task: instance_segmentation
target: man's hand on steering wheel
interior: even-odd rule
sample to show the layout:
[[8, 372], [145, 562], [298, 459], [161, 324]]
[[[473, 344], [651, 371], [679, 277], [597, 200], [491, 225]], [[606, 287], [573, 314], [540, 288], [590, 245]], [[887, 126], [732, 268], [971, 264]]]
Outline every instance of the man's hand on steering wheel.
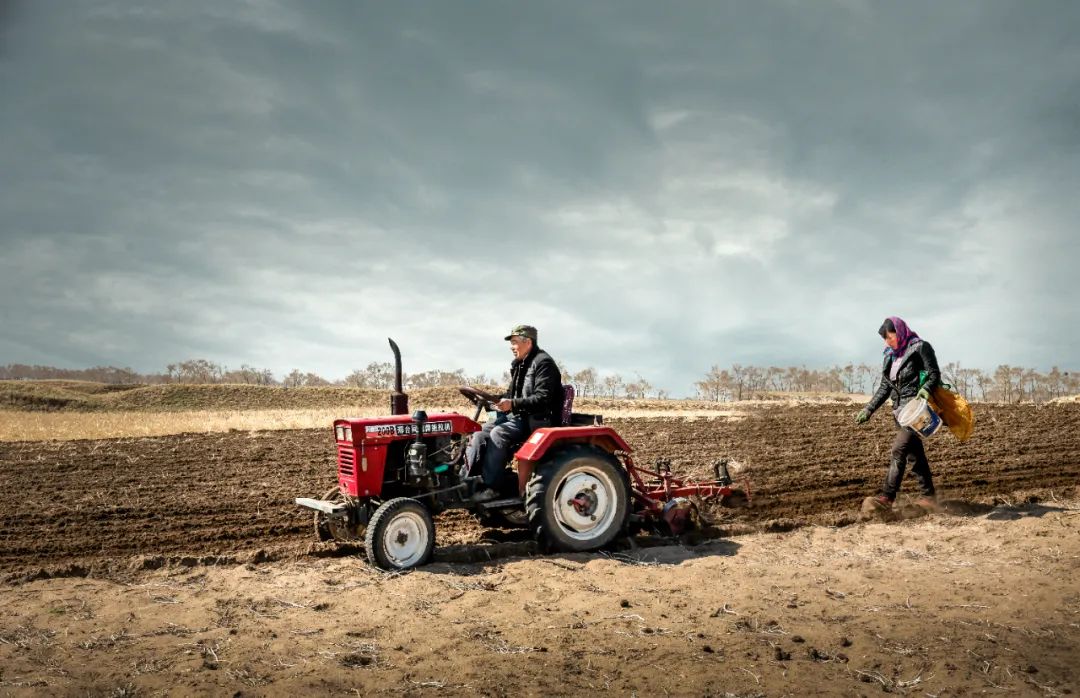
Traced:
[[498, 411], [505, 412], [510, 412], [512, 409], [512, 400], [504, 398], [499, 401], [495, 406]]
[[460, 386], [458, 389], [460, 393], [472, 402], [475, 406], [487, 409], [500, 409], [498, 406], [504, 402], [510, 402], [497, 396], [469, 386]]

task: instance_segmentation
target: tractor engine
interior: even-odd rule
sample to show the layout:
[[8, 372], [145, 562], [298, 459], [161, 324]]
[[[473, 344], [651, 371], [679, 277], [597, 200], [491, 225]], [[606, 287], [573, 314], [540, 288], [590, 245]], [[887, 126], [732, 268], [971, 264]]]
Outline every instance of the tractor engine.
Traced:
[[339, 489], [350, 497], [385, 499], [402, 496], [413, 496], [451, 485], [450, 481], [458, 476], [457, 468], [463, 461], [468, 435], [480, 429], [480, 424], [457, 413], [428, 415], [418, 410], [412, 417], [404, 416], [336, 420], [335, 425]]
[[298, 504], [315, 510], [315, 529], [320, 540], [361, 540], [372, 515], [381, 503], [395, 498], [425, 496], [436, 514], [447, 502], [439, 493], [458, 484], [469, 435], [481, 428], [478, 423], [457, 413], [429, 415], [421, 410], [411, 416], [397, 415], [387, 417], [339, 419], [334, 422], [338, 484], [318, 500], [300, 498]]

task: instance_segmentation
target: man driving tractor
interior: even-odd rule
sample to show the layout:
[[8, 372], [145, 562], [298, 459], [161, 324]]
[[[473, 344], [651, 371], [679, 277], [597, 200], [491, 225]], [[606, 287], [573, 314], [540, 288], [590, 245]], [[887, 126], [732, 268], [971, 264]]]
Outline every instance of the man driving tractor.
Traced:
[[496, 405], [497, 413], [480, 430], [472, 435], [466, 454], [466, 464], [471, 474], [479, 462], [484, 486], [471, 497], [474, 502], [489, 501], [500, 496], [498, 483], [507, 465], [513, 448], [521, 444], [538, 428], [560, 424], [563, 399], [561, 375], [556, 363], [548, 353], [539, 348], [537, 328], [526, 325], [518, 325], [505, 337], [515, 358], [511, 365], [511, 379], [509, 387]]

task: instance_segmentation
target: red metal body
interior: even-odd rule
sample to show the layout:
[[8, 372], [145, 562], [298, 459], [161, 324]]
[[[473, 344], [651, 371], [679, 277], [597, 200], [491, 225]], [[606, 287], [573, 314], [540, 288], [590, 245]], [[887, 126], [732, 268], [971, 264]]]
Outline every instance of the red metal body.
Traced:
[[[386, 417], [370, 418], [338, 419], [334, 422], [339, 486], [343, 493], [356, 497], [380, 496], [382, 490], [387, 454], [392, 443], [402, 441], [411, 441], [415, 439], [415, 425], [411, 417], [406, 414]], [[455, 433], [467, 435], [480, 430], [482, 426], [465, 416], [455, 413], [430, 414], [424, 427], [425, 434], [436, 436]], [[343, 435], [338, 427], [347, 427], [349, 431]]]
[[515, 457], [518, 462], [518, 476], [519, 492], [524, 495], [526, 485], [535, 466], [553, 446], [580, 443], [594, 445], [611, 453], [620, 451], [629, 453], [631, 449], [617, 432], [606, 426], [586, 426], [582, 427], [548, 427], [537, 429], [515, 453]]
[[[588, 444], [618, 455], [629, 474], [634, 511], [639, 516], [658, 519], [662, 517], [665, 504], [675, 498], [697, 496], [705, 499], [732, 494], [733, 488], [721, 482], [689, 482], [673, 476], [669, 469], [651, 471], [637, 467], [630, 456], [631, 448], [615, 430], [608, 426], [597, 425], [578, 427], [549, 427], [536, 430], [516, 452], [519, 490], [522, 495], [534, 469], [554, 447], [570, 444]], [[343, 493], [360, 498], [381, 496], [388, 453], [393, 444], [415, 440], [415, 424], [408, 414], [387, 417], [342, 419], [334, 421], [339, 487]], [[481, 425], [468, 417], [455, 413], [430, 414], [424, 426], [425, 433], [434, 436], [456, 434], [467, 436], [482, 429]]]
[[[520, 497], [512, 497], [513, 479], [501, 473], [494, 486], [496, 497], [480, 488], [483, 479], [476, 473], [465, 473], [468, 438], [484, 428], [475, 419], [500, 401], [497, 396], [469, 386], [461, 386], [458, 391], [477, 408], [473, 419], [455, 412], [409, 415], [408, 397], [404, 392], [400, 350], [393, 340], [388, 340], [395, 357], [394, 384], [389, 417], [336, 419], [333, 424], [337, 454], [338, 490], [321, 499], [298, 497], [295, 504], [315, 511], [314, 523], [318, 540], [365, 540], [369, 562], [386, 569], [406, 569], [427, 560], [434, 544], [433, 515], [451, 509], [466, 509], [483, 518], [489, 513], [511, 522], [528, 511], [536, 532], [553, 544], [562, 534], [544, 527], [566, 526], [559, 514], [569, 503], [578, 515], [598, 522], [600, 495], [614, 503], [610, 513], [625, 517], [611, 525], [584, 532], [574, 541], [559, 543], [564, 549], [579, 550], [608, 543], [629, 524], [650, 520], [665, 525], [675, 535], [696, 520], [696, 507], [687, 496], [707, 498], [733, 494], [725, 459], [715, 462], [716, 481], [689, 483], [672, 476], [667, 462], [658, 461], [655, 473], [634, 466], [630, 447], [614, 429], [603, 425], [601, 416], [573, 413], [574, 388], [564, 384], [560, 426], [537, 429], [515, 452]], [[554, 492], [556, 512], [527, 507], [524, 498], [528, 481], [538, 467], [552, 468], [541, 508], [552, 505], [547, 493]], [[561, 468], [557, 453], [572, 457], [583, 451], [603, 474], [604, 493], [599, 480], [585, 487], [575, 476], [591, 468]], [[546, 520], [553, 516], [560, 521], [535, 522], [537, 512]], [[630, 501], [625, 501], [627, 492], [622, 477], [629, 479]], [[399, 556], [390, 549], [410, 551]], [[423, 531], [415, 530], [418, 516]]]

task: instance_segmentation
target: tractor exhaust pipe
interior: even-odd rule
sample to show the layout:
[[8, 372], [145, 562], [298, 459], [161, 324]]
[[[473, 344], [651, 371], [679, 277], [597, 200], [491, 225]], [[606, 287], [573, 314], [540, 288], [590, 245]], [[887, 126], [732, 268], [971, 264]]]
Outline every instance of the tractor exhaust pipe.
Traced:
[[394, 391], [390, 397], [390, 409], [392, 415], [409, 415], [408, 396], [403, 391], [403, 378], [401, 356], [399, 348], [392, 338], [388, 338], [389, 343], [395, 357], [394, 372]]

